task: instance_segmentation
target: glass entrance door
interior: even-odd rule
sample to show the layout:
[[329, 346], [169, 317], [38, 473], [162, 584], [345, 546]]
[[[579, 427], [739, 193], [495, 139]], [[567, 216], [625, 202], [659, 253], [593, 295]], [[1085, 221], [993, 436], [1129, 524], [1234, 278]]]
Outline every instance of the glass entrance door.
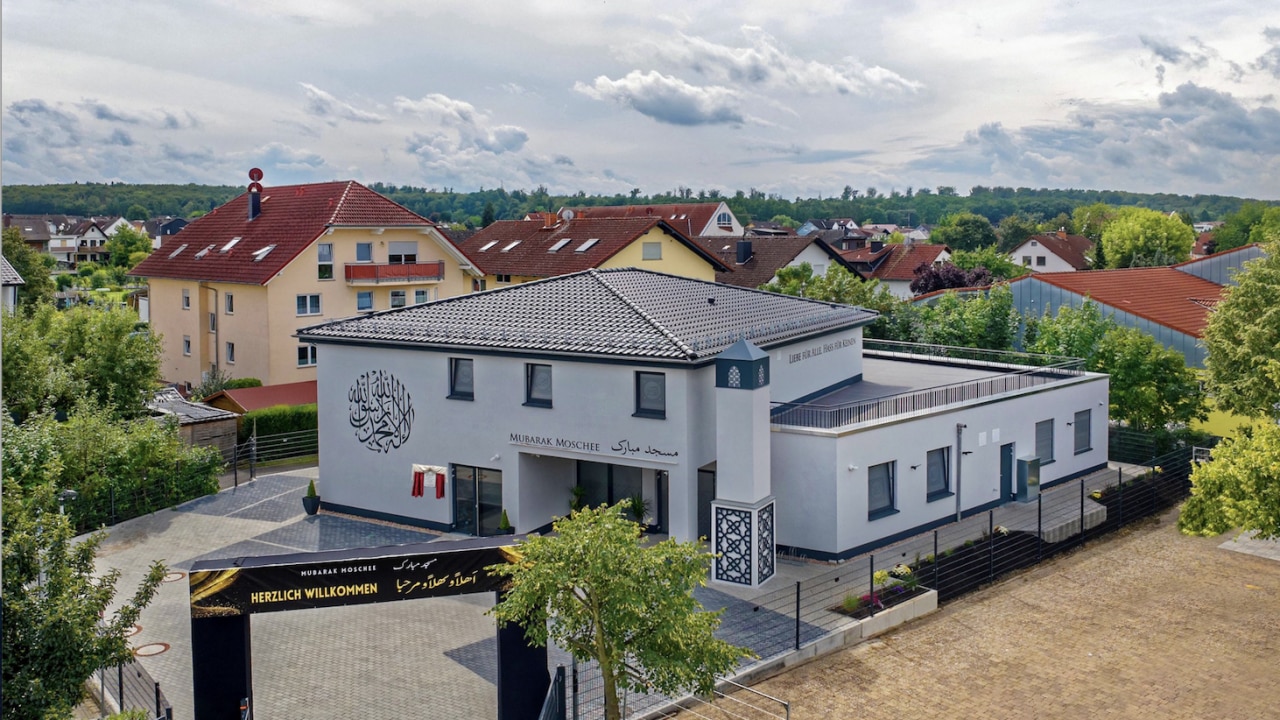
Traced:
[[485, 536], [496, 535], [501, 522], [502, 502], [502, 471], [454, 464], [454, 528], [456, 532], [472, 535]]

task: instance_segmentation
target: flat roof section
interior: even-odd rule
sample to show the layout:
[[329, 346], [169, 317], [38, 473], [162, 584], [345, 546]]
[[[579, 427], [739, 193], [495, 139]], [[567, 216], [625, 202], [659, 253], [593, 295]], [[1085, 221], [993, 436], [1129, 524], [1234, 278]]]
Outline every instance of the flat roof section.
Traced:
[[804, 404], [811, 406], [832, 407], [955, 384], [998, 377], [1008, 374], [1008, 369], [990, 369], [868, 357], [863, 359], [863, 381], [841, 388]]

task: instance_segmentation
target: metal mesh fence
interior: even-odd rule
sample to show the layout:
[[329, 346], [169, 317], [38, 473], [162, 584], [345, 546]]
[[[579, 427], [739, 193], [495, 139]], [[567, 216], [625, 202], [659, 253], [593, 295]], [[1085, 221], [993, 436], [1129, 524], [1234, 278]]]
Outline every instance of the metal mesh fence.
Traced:
[[95, 696], [104, 715], [136, 710], [146, 712], [149, 718], [172, 720], [173, 716], [172, 706], [165, 697], [158, 682], [154, 680], [138, 662], [134, 661], [127, 664], [100, 669], [94, 678], [98, 681]]

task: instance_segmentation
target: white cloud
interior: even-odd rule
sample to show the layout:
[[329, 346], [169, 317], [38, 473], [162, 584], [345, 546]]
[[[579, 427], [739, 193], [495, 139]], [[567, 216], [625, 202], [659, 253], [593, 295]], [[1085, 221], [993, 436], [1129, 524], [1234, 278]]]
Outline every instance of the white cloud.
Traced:
[[322, 119], [332, 125], [336, 125], [338, 120], [347, 120], [355, 122], [376, 124], [383, 122], [385, 118], [375, 113], [358, 108], [309, 83], [301, 82], [299, 83], [307, 97], [305, 111], [309, 114]]
[[717, 86], [697, 87], [677, 78], [661, 74], [655, 71], [644, 72], [634, 70], [616, 81], [602, 75], [590, 84], [578, 82], [573, 86], [575, 90], [596, 100], [611, 101], [631, 108], [660, 122], [687, 126], [713, 124], [742, 125], [746, 120], [739, 95], [731, 89]]

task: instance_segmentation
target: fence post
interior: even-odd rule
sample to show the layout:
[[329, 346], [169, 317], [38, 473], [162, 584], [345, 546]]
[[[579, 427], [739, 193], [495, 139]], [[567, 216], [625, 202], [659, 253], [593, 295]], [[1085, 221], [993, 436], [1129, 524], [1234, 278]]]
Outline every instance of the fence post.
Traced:
[[572, 693], [572, 716], [573, 720], [579, 720], [579, 688], [578, 665], [576, 657], [571, 657], [571, 671]]
[[1043, 494], [1037, 494], [1037, 563], [1042, 562], [1043, 556], [1043, 536], [1042, 513], [1042, 506]]
[[234, 487], [238, 490], [238, 461], [240, 444], [237, 442], [233, 442], [233, 479]]
[[1119, 498], [1118, 502], [1119, 518], [1119, 525], [1124, 525], [1124, 507], [1123, 503], [1124, 493], [1124, 484], [1123, 469], [1118, 467], [1118, 490]]
[[109, 492], [111, 512], [111, 523], [113, 526], [117, 524], [116, 503], [116, 496], [115, 487], [114, 483], [109, 488]]
[[1085, 537], [1084, 502], [1085, 504], [1085, 487], [1084, 480], [1082, 477], [1079, 482], [1080, 491], [1079, 496], [1079, 509], [1080, 513], [1079, 517], [1080, 527], [1080, 542], [1083, 544]]
[[877, 598], [875, 591], [875, 575], [874, 552], [868, 556], [869, 564], [869, 580], [870, 592], [869, 597], [870, 615], [874, 618]]
[[100, 700], [100, 717], [106, 717], [106, 710], [107, 706], [106, 701], [106, 693], [105, 666], [99, 668]]
[[162, 715], [163, 710], [161, 706], [161, 694], [159, 681], [153, 683], [154, 685], [155, 713], [155, 717], [158, 717]]
[[941, 559], [939, 554], [938, 529], [933, 530], [933, 559], [934, 581], [934, 590], [940, 592], [938, 585], [939, 577], [939, 566]]
[[989, 582], [993, 582], [995, 578], [994, 571], [994, 548], [995, 544], [994, 525], [994, 510], [989, 510], [989, 529], [988, 533], [989, 555]]
[[255, 418], [249, 441], [250, 467], [250, 480], [256, 479], [256, 420]]
[[795, 586], [796, 593], [795, 596], [795, 636], [794, 649], [798, 651], [800, 649], [801, 639], [801, 581], [797, 580]]

